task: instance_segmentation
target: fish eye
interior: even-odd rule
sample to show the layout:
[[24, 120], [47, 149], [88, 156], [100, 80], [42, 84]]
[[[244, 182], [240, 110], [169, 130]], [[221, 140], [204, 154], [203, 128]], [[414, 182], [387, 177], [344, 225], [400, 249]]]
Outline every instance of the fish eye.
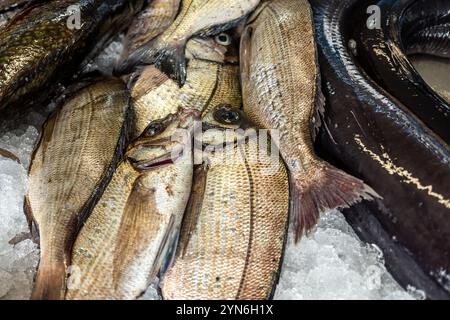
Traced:
[[231, 44], [231, 38], [228, 34], [224, 33], [218, 34], [215, 38], [216, 43], [220, 45], [227, 46]]
[[216, 121], [227, 124], [237, 124], [239, 123], [241, 119], [241, 115], [239, 111], [233, 110], [231, 106], [225, 105], [223, 106], [219, 106], [215, 112], [214, 113], [214, 117]]
[[153, 122], [147, 127], [144, 133], [146, 137], [152, 137], [163, 132], [165, 130], [165, 126], [162, 123], [158, 122]]

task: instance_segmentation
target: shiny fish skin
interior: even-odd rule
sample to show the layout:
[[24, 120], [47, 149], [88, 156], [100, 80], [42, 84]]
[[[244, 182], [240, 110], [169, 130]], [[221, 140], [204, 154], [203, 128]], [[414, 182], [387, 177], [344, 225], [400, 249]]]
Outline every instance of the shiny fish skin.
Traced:
[[280, 151], [289, 169], [291, 176], [293, 210], [292, 214], [297, 240], [301, 237], [304, 231], [310, 231], [315, 225], [321, 213], [327, 210], [347, 207], [363, 199], [371, 199], [378, 195], [361, 181], [327, 164], [316, 156], [313, 145], [313, 131], [319, 127], [322, 99], [320, 89], [320, 73], [318, 67], [311, 9], [307, 0], [275, 0], [264, 4], [250, 19], [241, 41], [241, 68], [243, 88], [244, 111], [258, 127], [279, 130], [280, 135], [279, 144]]
[[450, 271], [450, 193], [450, 153], [447, 146], [404, 106], [394, 99], [368, 76], [357, 63], [348, 46], [353, 20], [348, 17], [360, 0], [312, 0], [319, 50], [319, 56], [327, 103], [325, 116], [326, 126], [319, 136], [319, 145], [329, 159], [333, 160], [343, 168], [367, 181], [384, 199], [371, 203], [363, 203], [355, 209], [351, 208], [344, 212], [363, 221], [352, 226], [357, 230], [369, 233], [362, 238], [372, 241], [385, 252], [387, 267], [398, 282], [406, 288], [411, 285], [425, 292], [429, 299], [449, 299], [448, 280], [442, 275]]
[[[204, 154], [205, 162], [195, 170], [193, 191], [183, 223], [179, 247], [173, 266], [163, 278], [161, 287], [164, 300], [212, 300], [216, 299], [233, 300], [258, 300], [270, 298], [278, 279], [278, 275], [287, 232], [289, 204], [289, 186], [287, 172], [279, 157], [275, 159], [280, 162], [275, 171], [263, 172], [269, 167], [254, 154], [259, 151], [256, 136], [245, 142], [241, 141], [226, 149]], [[219, 131], [227, 128], [219, 124]]]
[[[442, 0], [415, 0], [387, 1], [380, 4], [381, 14], [380, 29], [367, 29], [367, 22], [365, 17], [361, 15], [372, 1], [362, 0], [355, 4], [349, 17], [353, 23], [351, 27], [352, 31], [350, 37], [354, 40], [356, 45], [355, 58], [364, 69], [377, 83], [409, 109], [447, 144], [450, 144], [450, 105], [430, 87], [417, 71], [403, 50], [405, 46], [402, 36], [403, 32], [408, 33], [408, 24], [413, 23], [412, 19], [427, 7], [433, 7], [442, 4]], [[450, 3], [446, 1], [447, 10], [442, 9], [446, 13], [450, 8]], [[432, 15], [439, 16], [439, 11]]]
[[[26, 8], [1, 31], [0, 36], [0, 109], [8, 109], [27, 101], [28, 97], [34, 97], [30, 101], [45, 99], [49, 96], [49, 91], [44, 95], [40, 90], [45, 87], [53, 90], [55, 85], [49, 87], [48, 83], [54, 83], [72, 76], [83, 59], [95, 46], [99, 46], [113, 33], [119, 30], [124, 24], [142, 5], [142, 0], [127, 1], [123, 0], [87, 0], [83, 1], [69, 0], [35, 2]], [[82, 22], [81, 28], [68, 28], [67, 23], [72, 14], [68, 8], [73, 5], [79, 5]]]
[[125, 38], [123, 60], [131, 53], [145, 43], [153, 39], [165, 31], [173, 22], [178, 12], [181, 0], [153, 0], [148, 4], [146, 8], [137, 15], [129, 28]]
[[61, 109], [47, 121], [40, 143], [34, 155], [29, 175], [29, 190], [26, 201], [28, 214], [39, 229], [41, 258], [32, 299], [60, 299], [64, 297], [66, 270], [70, 265], [70, 251], [78, 230], [110, 179], [117, 164], [122, 156], [130, 119], [130, 98], [125, 86], [121, 81], [110, 79], [102, 79], [78, 92], [63, 105]]
[[450, 58], [450, 23], [445, 23], [420, 30], [420, 31], [412, 35], [407, 39], [406, 50], [405, 48], [407, 54], [426, 54], [444, 58]]
[[169, 29], [155, 39], [142, 46], [132, 54], [130, 56], [119, 69], [120, 74], [126, 73], [135, 66], [141, 64], [151, 64], [155, 63], [157, 67], [163, 71], [170, 77], [176, 80], [180, 86], [184, 85], [187, 76], [185, 56], [185, 47], [188, 40], [195, 35], [215, 35], [232, 27], [256, 8], [261, 0], [232, 0], [228, 1], [216, 0], [183, 0], [180, 13]]
[[[176, 113], [180, 107], [185, 108], [195, 109], [201, 112], [210, 108], [217, 91], [224, 90], [228, 99], [236, 101], [241, 99], [240, 85], [234, 76], [238, 71], [237, 66], [226, 62], [227, 52], [235, 43], [228, 46], [218, 45], [212, 37], [205, 39], [194, 39], [188, 42], [187, 53], [191, 57], [188, 66], [188, 77], [185, 85], [181, 88], [172, 80], [154, 66], [145, 67], [141, 71], [134, 75], [131, 81], [131, 94], [133, 98], [136, 117], [136, 126], [135, 138], [141, 134], [150, 122], [165, 118], [169, 114]], [[231, 90], [231, 96], [227, 91]], [[190, 54], [194, 53], [195, 57]]]
[[[111, 182], [78, 236], [73, 251], [73, 259], [75, 285], [68, 290], [66, 300], [84, 300], [99, 299], [103, 300], [124, 299], [135, 299], [145, 291], [168, 257], [171, 247], [176, 244], [183, 215], [189, 196], [192, 184], [193, 160], [189, 147], [175, 163], [165, 164], [159, 157], [171, 156], [172, 149], [184, 142], [172, 143], [171, 138], [177, 128], [187, 128], [195, 117], [194, 113], [185, 110], [181, 112], [169, 126], [168, 131], [148, 139], [145, 134], [132, 145], [125, 159], [119, 166]], [[184, 116], [191, 120], [183, 120]], [[163, 144], [160, 139], [166, 139]]]

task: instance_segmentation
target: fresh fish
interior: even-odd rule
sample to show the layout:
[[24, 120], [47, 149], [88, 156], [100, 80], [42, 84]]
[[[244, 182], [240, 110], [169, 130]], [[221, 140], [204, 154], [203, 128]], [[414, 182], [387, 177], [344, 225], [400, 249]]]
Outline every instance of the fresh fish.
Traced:
[[193, 163], [192, 150], [186, 147], [181, 157], [174, 164], [171, 157], [187, 141], [171, 140], [171, 136], [176, 138], [176, 129], [182, 129], [192, 137], [193, 121], [200, 118], [202, 111], [210, 107], [210, 103], [220, 98], [224, 101], [241, 101], [238, 76], [238, 65], [224, 63], [231, 58], [233, 42], [230, 36], [228, 46], [218, 44], [214, 38], [201, 39], [197, 38], [191, 40], [187, 47], [190, 75], [185, 86], [181, 88], [159, 70], [151, 66], [144, 68], [132, 76], [130, 84], [134, 101], [135, 117], [135, 130], [134, 135], [137, 139], [128, 152], [126, 159], [119, 167], [110, 185], [81, 232], [73, 251], [73, 263], [78, 273], [73, 275], [74, 279], [79, 279], [77, 286], [68, 291], [66, 299], [134, 299], [143, 293], [158, 272], [170, 265], [170, 256], [177, 242], [181, 222], [192, 185]]
[[190, 143], [186, 144], [186, 136], [180, 135], [177, 140], [177, 130], [192, 131], [194, 119], [200, 118], [200, 113], [187, 109], [182, 109], [176, 114], [170, 115], [165, 119], [150, 124], [147, 129], [130, 147], [123, 162], [119, 166], [111, 182], [81, 231], [74, 245], [72, 258], [73, 270], [71, 277], [73, 286], [69, 286], [66, 298], [70, 300], [89, 299], [109, 300], [114, 299], [134, 299], [143, 294], [158, 273], [163, 263], [168, 257], [171, 247], [176, 244], [182, 219], [192, 186], [193, 160]]
[[9, 21], [13, 19], [15, 15], [19, 12], [22, 7], [26, 5], [26, 4], [31, 1], [9, 0], [4, 0], [0, 1], [0, 28], [1, 28], [6, 25]]
[[443, 24], [434, 26], [421, 30], [409, 38], [408, 37], [406, 51], [409, 54], [426, 54], [444, 58], [450, 58], [450, 23]]
[[[364, 14], [372, 0], [362, 0], [354, 7], [350, 19], [354, 22], [352, 26], [352, 38], [348, 41], [354, 41], [352, 52], [366, 71], [381, 86], [406, 106], [431, 129], [448, 144], [450, 143], [450, 104], [430, 87], [416, 70], [406, 54], [402, 50], [403, 46], [402, 37], [403, 21], [408, 21], [405, 16], [412, 20], [411, 14], [404, 12], [410, 10], [420, 11], [423, 7], [442, 2], [439, 0], [419, 1], [415, 0], [385, 1], [379, 3], [381, 11], [381, 28], [367, 28], [367, 15]], [[447, 0], [447, 7], [450, 7]]]
[[[287, 171], [277, 152], [275, 157], [271, 157], [270, 147], [275, 148], [267, 137], [258, 137], [256, 130], [251, 127], [240, 110], [226, 104], [217, 106], [204, 116], [203, 129], [208, 129], [199, 140], [204, 146], [203, 158], [205, 163], [195, 169], [193, 190], [184, 219], [179, 246], [173, 266], [164, 277], [161, 285], [163, 298], [173, 300], [199, 299], [256, 300], [270, 298], [277, 283], [287, 231], [289, 204], [289, 187]], [[269, 148], [264, 148], [263, 140]]]
[[183, 0], [179, 15], [169, 29], [155, 39], [137, 49], [124, 63], [119, 69], [119, 73], [125, 73], [135, 66], [141, 64], [154, 64], [170, 77], [177, 80], [180, 85], [184, 85], [187, 75], [185, 56], [185, 50], [186, 42], [195, 35], [216, 35], [238, 24], [244, 17], [255, 9], [261, 0], [231, 0], [227, 1], [217, 0]]
[[18, 8], [22, 7], [29, 3], [31, 3], [32, 0], [0, 0], [0, 13], [1, 13], [17, 9]]
[[[352, 21], [349, 17], [360, 0], [312, 0], [319, 50], [319, 58], [327, 103], [324, 126], [318, 143], [324, 155], [344, 169], [362, 178], [384, 198], [373, 203], [366, 203], [345, 211], [355, 213], [357, 209], [366, 208], [353, 218], [365, 220], [365, 230], [371, 234], [365, 236], [382, 248], [389, 259], [387, 263], [395, 278], [406, 287], [410, 285], [426, 292], [430, 299], [449, 298], [449, 292], [450, 248], [450, 153], [448, 147], [405, 107], [383, 90], [358, 66], [349, 44]], [[362, 229], [358, 229], [361, 224], [355, 224], [359, 233]]]
[[28, 216], [39, 230], [41, 257], [34, 289], [32, 299], [62, 299], [64, 295], [67, 268], [71, 265], [70, 252], [77, 233], [109, 181], [123, 153], [130, 124], [130, 97], [123, 82], [113, 79], [103, 79], [76, 92], [46, 123], [40, 143], [34, 154], [29, 175], [29, 190], [26, 200], [26, 209]]
[[229, 34], [221, 34], [228, 39], [223, 42], [213, 37], [207, 38], [194, 38], [188, 42], [186, 54], [189, 60], [188, 67], [189, 73], [185, 84], [181, 89], [175, 82], [154, 66], [143, 67], [132, 76], [130, 83], [136, 116], [136, 130], [134, 136], [138, 137], [143, 132], [150, 122], [165, 118], [167, 115], [176, 113], [180, 107], [195, 109], [202, 112], [208, 109], [220, 90], [225, 90], [225, 94], [234, 101], [242, 99], [239, 82], [236, 76], [239, 71], [238, 66], [229, 60], [234, 61], [234, 54], [237, 44]]
[[430, 1], [424, 0], [416, 0], [418, 1], [407, 3], [411, 5], [404, 6], [404, 10], [402, 13], [402, 33], [403, 47], [406, 53], [411, 54], [419, 53], [448, 58], [450, 57], [450, 3], [446, 0], [434, 0]]
[[123, 60], [142, 45], [149, 41], [150, 41], [168, 29], [175, 19], [178, 12], [181, 0], [153, 0], [147, 5], [145, 9], [138, 14], [130, 26], [127, 32], [124, 43], [124, 47]]
[[241, 53], [244, 110], [258, 127], [278, 130], [280, 135], [279, 144], [280, 151], [286, 163], [291, 175], [294, 226], [297, 240], [301, 237], [305, 229], [309, 231], [314, 227], [321, 213], [330, 209], [347, 207], [363, 199], [371, 199], [376, 196], [375, 192], [361, 181], [327, 164], [315, 154], [313, 146], [313, 130], [319, 126], [322, 99], [320, 88], [320, 73], [318, 67], [311, 9], [307, 0], [274, 0], [266, 4], [251, 18], [242, 38]]
[[[143, 0], [134, 0], [130, 1], [120, 0], [62, 0], [60, 1], [37, 1], [28, 6], [17, 15], [0, 33], [0, 109], [11, 109], [16, 110], [10, 106], [28, 103], [27, 98], [33, 97], [29, 102], [37, 100], [38, 95], [44, 99], [48, 97], [50, 89], [56, 87], [57, 80], [70, 78], [75, 72], [78, 65], [95, 46], [100, 46], [115, 32], [125, 25], [125, 23], [142, 5]], [[80, 26], [77, 25], [77, 17], [80, 17]], [[47, 85], [52, 82], [52, 86]]]

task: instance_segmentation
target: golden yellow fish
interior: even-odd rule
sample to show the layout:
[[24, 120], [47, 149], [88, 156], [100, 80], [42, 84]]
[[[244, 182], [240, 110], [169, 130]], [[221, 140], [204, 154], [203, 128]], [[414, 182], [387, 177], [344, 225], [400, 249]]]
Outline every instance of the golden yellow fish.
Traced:
[[41, 257], [32, 299], [63, 299], [65, 290], [66, 270], [71, 264], [70, 253], [75, 238], [83, 222], [105, 188], [123, 154], [130, 122], [130, 97], [125, 85], [121, 81], [113, 79], [103, 79], [75, 93], [46, 123], [40, 143], [34, 154], [29, 174], [29, 189], [26, 201], [26, 208], [28, 215], [34, 222], [39, 230]]
[[183, 223], [180, 242], [174, 263], [164, 277], [161, 285], [163, 297], [167, 299], [193, 300], [198, 299], [225, 299], [229, 300], [266, 299], [270, 298], [277, 283], [287, 230], [289, 205], [289, 187], [287, 171], [278, 154], [273, 147], [268, 136], [261, 138], [246, 120], [244, 115], [233, 106], [221, 104], [204, 116], [204, 131], [202, 138], [204, 163], [195, 170], [193, 190]]

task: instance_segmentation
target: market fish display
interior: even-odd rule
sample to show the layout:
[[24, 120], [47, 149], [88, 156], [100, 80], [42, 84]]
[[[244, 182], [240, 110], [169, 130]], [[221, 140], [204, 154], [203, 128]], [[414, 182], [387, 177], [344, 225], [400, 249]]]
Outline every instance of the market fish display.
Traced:
[[[406, 28], [416, 19], [418, 25], [423, 17], [414, 15], [413, 13], [420, 12], [429, 7], [436, 8], [439, 4], [444, 5], [441, 0], [417, 1], [389, 1], [379, 4], [383, 13], [380, 23], [382, 28], [368, 29], [366, 18], [363, 14], [371, 1], [365, 0], [357, 3], [352, 10], [351, 20], [353, 21], [351, 37], [355, 42], [355, 49], [353, 53], [358, 61], [377, 83], [396, 98], [409, 109], [432, 130], [448, 144], [450, 144], [450, 104], [430, 87], [416, 70], [403, 50], [408, 45], [403, 41], [404, 33], [408, 33]], [[450, 4], [447, 0], [447, 8], [440, 11], [446, 13], [450, 12]], [[435, 11], [433, 16], [438, 17], [441, 12]]]
[[125, 59], [131, 53], [147, 42], [153, 39], [168, 29], [175, 19], [178, 12], [181, 0], [153, 0], [136, 16], [129, 28], [125, 37], [123, 59]]
[[109, 181], [123, 153], [130, 124], [130, 98], [125, 86], [121, 81], [112, 79], [101, 79], [73, 94], [62, 107], [47, 121], [39, 145], [34, 154], [29, 174], [29, 189], [26, 201], [26, 210], [39, 232], [41, 256], [32, 299], [62, 299], [64, 295], [67, 269], [71, 264], [70, 259], [72, 245], [79, 230]]
[[131, 92], [134, 101], [135, 117], [135, 138], [141, 134], [150, 122], [165, 118], [169, 114], [176, 113], [180, 107], [195, 109], [202, 113], [209, 108], [218, 90], [223, 84], [228, 87], [223, 90], [230, 90], [224, 93], [233, 100], [242, 100], [239, 83], [235, 76], [238, 72], [238, 66], [229, 61], [234, 59], [234, 48], [238, 46], [229, 35], [223, 34], [228, 40], [224, 45], [213, 37], [209, 38], [194, 38], [188, 42], [186, 54], [189, 60], [188, 69], [188, 76], [185, 84], [181, 89], [175, 82], [154, 66], [148, 66], [144, 67], [133, 75], [130, 82]]
[[[64, 78], [71, 78], [76, 72], [76, 68], [91, 50], [95, 47], [100, 46], [115, 32], [124, 27], [124, 23], [142, 6], [142, 0], [127, 1], [123, 0], [90, 0], [86, 1], [62, 0], [60, 1], [38, 1], [27, 7], [0, 32], [0, 109], [5, 109], [17, 104], [35, 102], [40, 93], [45, 100], [49, 95], [49, 91], [45, 90], [45, 97], [41, 92], [43, 88], [48, 88], [49, 83], [54, 83]], [[76, 13], [80, 16], [80, 26], [76, 26]]]
[[366, 225], [367, 238], [389, 254], [388, 267], [397, 281], [405, 287], [411, 285], [426, 292], [429, 299], [446, 299], [450, 296], [448, 275], [450, 268], [450, 199], [450, 153], [448, 147], [405, 107], [376, 84], [359, 66], [348, 45], [350, 27], [354, 21], [347, 18], [359, 0], [313, 0], [320, 62], [328, 108], [325, 114], [326, 128], [321, 132], [319, 144], [325, 155], [353, 174], [361, 177], [384, 198], [375, 204], [366, 203], [362, 212], [352, 217], [365, 220], [355, 226]]
[[[256, 130], [249, 124], [240, 110], [230, 105], [222, 104], [214, 108], [204, 116], [203, 122], [204, 132], [199, 144], [203, 149], [204, 164], [195, 169], [193, 190], [183, 224], [179, 246], [174, 264], [164, 277], [161, 286], [164, 299], [175, 300], [213, 299], [241, 300], [270, 298], [277, 283], [280, 266], [287, 230], [289, 203], [289, 185], [286, 169], [277, 151], [272, 158], [271, 148], [275, 149], [268, 136], [260, 139]], [[268, 144], [259, 144], [263, 138]]]
[[81, 231], [74, 246], [72, 260], [74, 268], [73, 278], [74, 285], [68, 288], [66, 299], [72, 300], [85, 299], [135, 299], [145, 292], [169, 257], [172, 247], [176, 246], [182, 219], [192, 186], [193, 160], [190, 143], [186, 142], [187, 136], [179, 136], [179, 140], [175, 138], [177, 130], [192, 131], [194, 121], [200, 117], [200, 112], [181, 108], [177, 114], [172, 114], [160, 121], [151, 123], [141, 136], [130, 147], [123, 162], [118, 167], [111, 182]]
[[169, 76], [177, 81], [179, 85], [184, 85], [187, 76], [185, 54], [185, 48], [187, 41], [195, 35], [217, 35], [235, 25], [256, 8], [261, 0], [232, 0], [228, 1], [214, 0], [183, 0], [181, 6], [181, 10], [173, 24], [165, 32], [155, 39], [137, 49], [124, 63], [119, 69], [119, 72], [125, 73], [135, 66], [141, 64], [154, 64]]
[[320, 89], [320, 73], [317, 60], [311, 9], [308, 2], [304, 0], [275, 0], [268, 3], [250, 19], [242, 38], [241, 57], [244, 110], [255, 124], [261, 128], [274, 129], [280, 131], [279, 148], [290, 172], [293, 207], [292, 217], [295, 227], [297, 241], [305, 230], [310, 231], [315, 225], [321, 213], [330, 209], [347, 207], [363, 199], [371, 199], [376, 196], [375, 192], [361, 181], [327, 164], [315, 154], [313, 144], [313, 133], [320, 125], [320, 111], [322, 100]]

